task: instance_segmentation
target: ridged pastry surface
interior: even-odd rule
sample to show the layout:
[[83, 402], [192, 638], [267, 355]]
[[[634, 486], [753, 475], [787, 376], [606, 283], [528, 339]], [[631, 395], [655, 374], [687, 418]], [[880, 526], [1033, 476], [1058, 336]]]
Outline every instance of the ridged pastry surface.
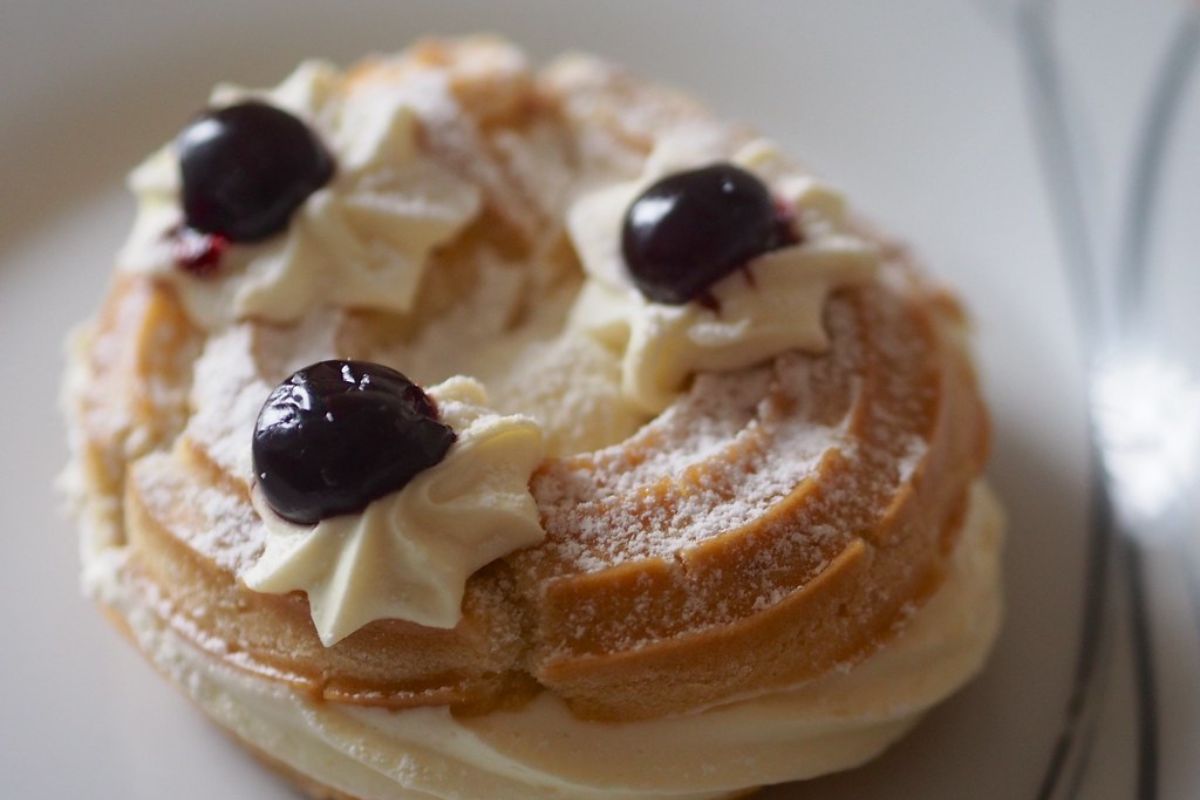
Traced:
[[[411, 83], [436, 72], [449, 88], [456, 114], [417, 114], [423, 155], [479, 195], [478, 210], [448, 241], [431, 248], [411, 311], [315, 306], [294, 320], [251, 315], [213, 323], [178, 276], [119, 268], [98, 316], [73, 341], [68, 405], [89, 575], [144, 649], [168, 636], [197, 661], [160, 667], [173, 676], [202, 673], [231, 691], [329, 705], [340, 714], [429, 714], [484, 721], [548, 703], [574, 724], [656, 725], [755, 697], [768, 699], [868, 668], [904, 638], [963, 558], [964, 522], [977, 505], [989, 434], [966, 339], [964, 316], [954, 299], [920, 274], [905, 251], [842, 211], [829, 192], [790, 162], [771, 166], [781, 185], [796, 186], [798, 221], [839, 219], [839, 235], [856, 237], [879, 263], [872, 280], [832, 290], [818, 310], [823, 347], [787, 351], [738, 369], [698, 372], [662, 413], [652, 414], [624, 394], [622, 351], [574, 324], [588, 279], [564, 218], [573, 198], [602, 184], [638, 179], [665, 133], [727, 158], [762, 140], [749, 130], [720, 123], [690, 99], [590, 59], [572, 56], [534, 73], [507, 44], [477, 39], [431, 43], [355, 68], [341, 91], [352, 93]], [[543, 426], [549, 453], [529, 482], [546, 539], [482, 567], [466, 582], [462, 622], [448, 630], [396, 619], [374, 620], [327, 648], [316, 635], [305, 595], [251, 592], [241, 580], [264, 552], [267, 531], [251, 503], [250, 439], [259, 410], [271, 389], [295, 369], [328, 358], [366, 359], [393, 366], [426, 386], [460, 374], [479, 379], [500, 412], [529, 414]], [[760, 783], [802, 776], [765, 770], [761, 777], [675, 792], [661, 782], [621, 797], [716, 797]], [[975, 632], [968, 666], [937, 690], [951, 692], [978, 666], [994, 634], [994, 623]], [[983, 569], [972, 596], [995, 618], [996, 570]], [[442, 789], [397, 794], [333, 786], [348, 796], [440, 797]], [[566, 782], [563, 797], [615, 797]], [[908, 726], [906, 722], [860, 753], [865, 759]], [[254, 725], [221, 720], [255, 745]], [[993, 510], [980, 525], [996, 543], [999, 523]], [[364, 773], [362, 787], [383, 786], [385, 779]], [[830, 770], [856, 761], [830, 757]]]

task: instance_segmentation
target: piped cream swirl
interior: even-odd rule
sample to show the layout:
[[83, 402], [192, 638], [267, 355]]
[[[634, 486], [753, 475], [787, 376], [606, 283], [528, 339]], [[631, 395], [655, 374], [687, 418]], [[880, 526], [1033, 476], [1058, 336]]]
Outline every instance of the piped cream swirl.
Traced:
[[542, 429], [530, 418], [520, 415], [500, 415], [491, 410], [481, 384], [458, 376], [429, 389], [443, 419], [459, 436], [442, 461], [417, 475], [404, 487], [370, 503], [361, 513], [330, 517], [313, 526], [296, 525], [276, 515], [255, 490], [252, 501], [268, 529], [264, 553], [242, 579], [253, 590], [272, 593], [306, 591], [317, 632], [328, 647], [373, 620], [397, 618], [436, 628], [453, 628], [461, 618], [461, 604], [467, 578], [480, 567], [517, 549], [538, 543], [544, 537], [528, 478], [544, 455]]
[[710, 288], [718, 308], [712, 310], [694, 302], [674, 306], [649, 301], [632, 285], [620, 249], [620, 231], [627, 208], [648, 185], [668, 174], [726, 159], [728, 145], [720, 138], [689, 131], [661, 139], [638, 179], [597, 189], [581, 196], [567, 212], [568, 230], [589, 279], [574, 307], [571, 323], [622, 354], [622, 388], [627, 397], [651, 414], [669, 407], [694, 372], [740, 369], [791, 349], [823, 350], [828, 344], [821, 318], [827, 297], [834, 289], [871, 280], [879, 261], [876, 246], [844, 230], [840, 198], [826, 186], [788, 166], [770, 143], [758, 139], [738, 149], [729, 161], [757, 173], [798, 217], [804, 234], [799, 244], [763, 254], [747, 264], [745, 270], [723, 277]]
[[213, 107], [223, 107], [254, 96], [293, 113], [314, 128], [333, 155], [337, 171], [329, 184], [310, 195], [293, 216], [285, 231], [261, 243], [234, 244], [223, 255], [216, 275], [197, 277], [176, 267], [171, 232], [182, 223], [178, 157], [172, 145], [164, 147], [134, 171], [129, 184], [138, 197], [139, 210], [134, 229], [117, 259], [121, 268], [155, 275], [174, 283], [195, 322], [212, 329], [238, 319], [253, 318], [290, 323], [320, 306], [367, 308], [403, 312], [412, 309], [431, 249], [451, 239], [477, 214], [481, 205], [481, 190], [420, 151], [418, 109], [455, 106], [444, 75], [431, 70], [401, 84], [374, 82], [358, 84], [325, 62], [305, 62], [279, 86], [269, 91], [253, 91], [231, 86], [218, 86], [211, 99]]

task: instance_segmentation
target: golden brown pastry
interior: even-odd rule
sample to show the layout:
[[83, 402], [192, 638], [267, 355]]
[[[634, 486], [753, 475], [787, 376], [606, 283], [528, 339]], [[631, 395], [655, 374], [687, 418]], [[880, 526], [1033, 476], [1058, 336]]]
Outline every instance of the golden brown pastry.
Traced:
[[87, 586], [148, 657], [219, 723], [316, 796], [344, 798], [715, 798], [852, 766], [878, 753], [981, 667], [998, 625], [999, 512], [981, 480], [989, 435], [957, 302], [917, 272], [906, 253], [847, 213], [840, 197], [751, 130], [718, 122], [691, 100], [587, 57], [567, 56], [536, 73], [503, 41], [431, 41], [343, 72], [312, 61], [267, 93], [219, 87], [208, 110], [133, 174], [140, 214], [99, 315], [74, 340], [67, 394]]

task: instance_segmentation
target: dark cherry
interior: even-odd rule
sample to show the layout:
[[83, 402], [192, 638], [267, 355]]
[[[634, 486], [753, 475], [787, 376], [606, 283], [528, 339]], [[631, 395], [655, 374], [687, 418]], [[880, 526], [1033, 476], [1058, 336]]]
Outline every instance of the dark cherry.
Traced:
[[283, 110], [261, 102], [251, 101], [203, 113], [182, 131], [176, 141], [181, 170], [183, 207], [187, 226], [200, 233], [217, 234], [237, 242], [260, 241], [284, 229], [293, 213], [311, 193], [330, 181], [334, 170], [333, 160], [312, 130], [302, 121]]
[[362, 510], [368, 503], [407, 484], [415, 475], [440, 462], [457, 437], [451, 427], [441, 422], [434, 402], [418, 386], [396, 370], [369, 362], [335, 360], [319, 362], [294, 373], [271, 393], [257, 418], [252, 447], [254, 470], [265, 499], [280, 516], [299, 524], [314, 524], [324, 518]]
[[625, 215], [621, 237], [624, 258], [635, 284], [648, 299], [661, 303], [679, 305], [695, 299], [706, 300], [708, 287], [760, 254], [797, 241], [788, 221], [782, 217], [768, 187], [754, 175], [732, 164], [720, 163], [708, 167], [672, 174], [653, 184], [634, 200]]

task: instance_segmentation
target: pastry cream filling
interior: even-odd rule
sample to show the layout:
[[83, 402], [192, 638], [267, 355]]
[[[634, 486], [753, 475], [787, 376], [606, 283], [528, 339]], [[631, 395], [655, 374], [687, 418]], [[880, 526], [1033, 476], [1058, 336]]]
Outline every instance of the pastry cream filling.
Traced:
[[174, 283], [192, 318], [208, 329], [251, 317], [277, 322], [295, 321], [317, 306], [368, 308], [402, 312], [412, 309], [430, 250], [449, 240], [479, 212], [481, 190], [420, 152], [418, 109], [441, 106], [456, 108], [443, 74], [432, 71], [415, 75], [403, 84], [377, 82], [351, 86], [350, 79], [326, 62], [306, 62], [273, 91], [255, 92], [225, 85], [215, 89], [211, 103], [219, 108], [255, 96], [297, 115], [317, 131], [337, 162], [331, 182], [308, 197], [292, 218], [287, 230], [261, 243], [235, 244], [224, 253], [216, 276], [195, 277], [176, 267], [171, 232], [181, 224], [179, 162], [172, 146], [163, 148], [134, 171], [129, 182], [138, 198], [139, 211], [134, 229], [117, 259], [120, 268], [153, 274]]
[[676, 306], [647, 301], [629, 278], [620, 247], [622, 221], [628, 207], [647, 186], [666, 174], [723, 160], [727, 144], [689, 131], [687, 136], [665, 136], [657, 145], [638, 180], [597, 189], [580, 197], [567, 212], [568, 231], [590, 280], [575, 304], [571, 323], [622, 354], [622, 387], [625, 394], [648, 413], [659, 413], [671, 404], [694, 371], [737, 370], [791, 349], [822, 350], [828, 345], [822, 319], [826, 298], [834, 289], [871, 280], [880, 260], [876, 246], [842, 229], [841, 201], [831, 190], [787, 167], [773, 146], [759, 139], [739, 149], [731, 161], [758, 174], [797, 215], [802, 232], [801, 243], [761, 255], [710, 287], [718, 308], [711, 309], [694, 302]]
[[459, 622], [466, 579], [492, 560], [544, 539], [535, 502], [529, 491], [529, 477], [543, 457], [542, 429], [528, 416], [498, 414], [490, 409], [483, 387], [472, 379], [456, 377], [428, 389], [444, 420], [459, 436], [441, 462], [420, 473], [400, 489], [370, 503], [362, 513], [334, 516], [311, 526], [296, 525], [276, 515], [255, 490], [251, 498], [267, 529], [265, 552], [242, 579], [252, 590], [274, 593], [306, 591], [313, 620], [323, 643], [328, 647], [374, 619], [399, 618], [436, 628], [452, 628]]
[[214, 719], [268, 755], [334, 789], [367, 800], [486, 797], [492, 800], [649, 800], [668, 797], [707, 800], [759, 785], [812, 777], [867, 762], [908, 730], [926, 710], [960, 687], [980, 669], [997, 633], [1001, 610], [999, 560], [1002, 540], [1000, 510], [981, 482], [974, 490], [947, 580], [891, 641], [862, 663], [797, 687], [741, 700], [678, 717], [630, 723], [591, 723], [577, 719], [552, 694], [544, 693], [523, 709], [459, 718], [440, 706], [398, 712], [318, 702], [280, 685], [248, 675], [192, 647], [173, 633], [121, 571], [127, 551], [110, 549], [92, 557], [84, 576], [95, 594], [126, 617], [143, 650]]

